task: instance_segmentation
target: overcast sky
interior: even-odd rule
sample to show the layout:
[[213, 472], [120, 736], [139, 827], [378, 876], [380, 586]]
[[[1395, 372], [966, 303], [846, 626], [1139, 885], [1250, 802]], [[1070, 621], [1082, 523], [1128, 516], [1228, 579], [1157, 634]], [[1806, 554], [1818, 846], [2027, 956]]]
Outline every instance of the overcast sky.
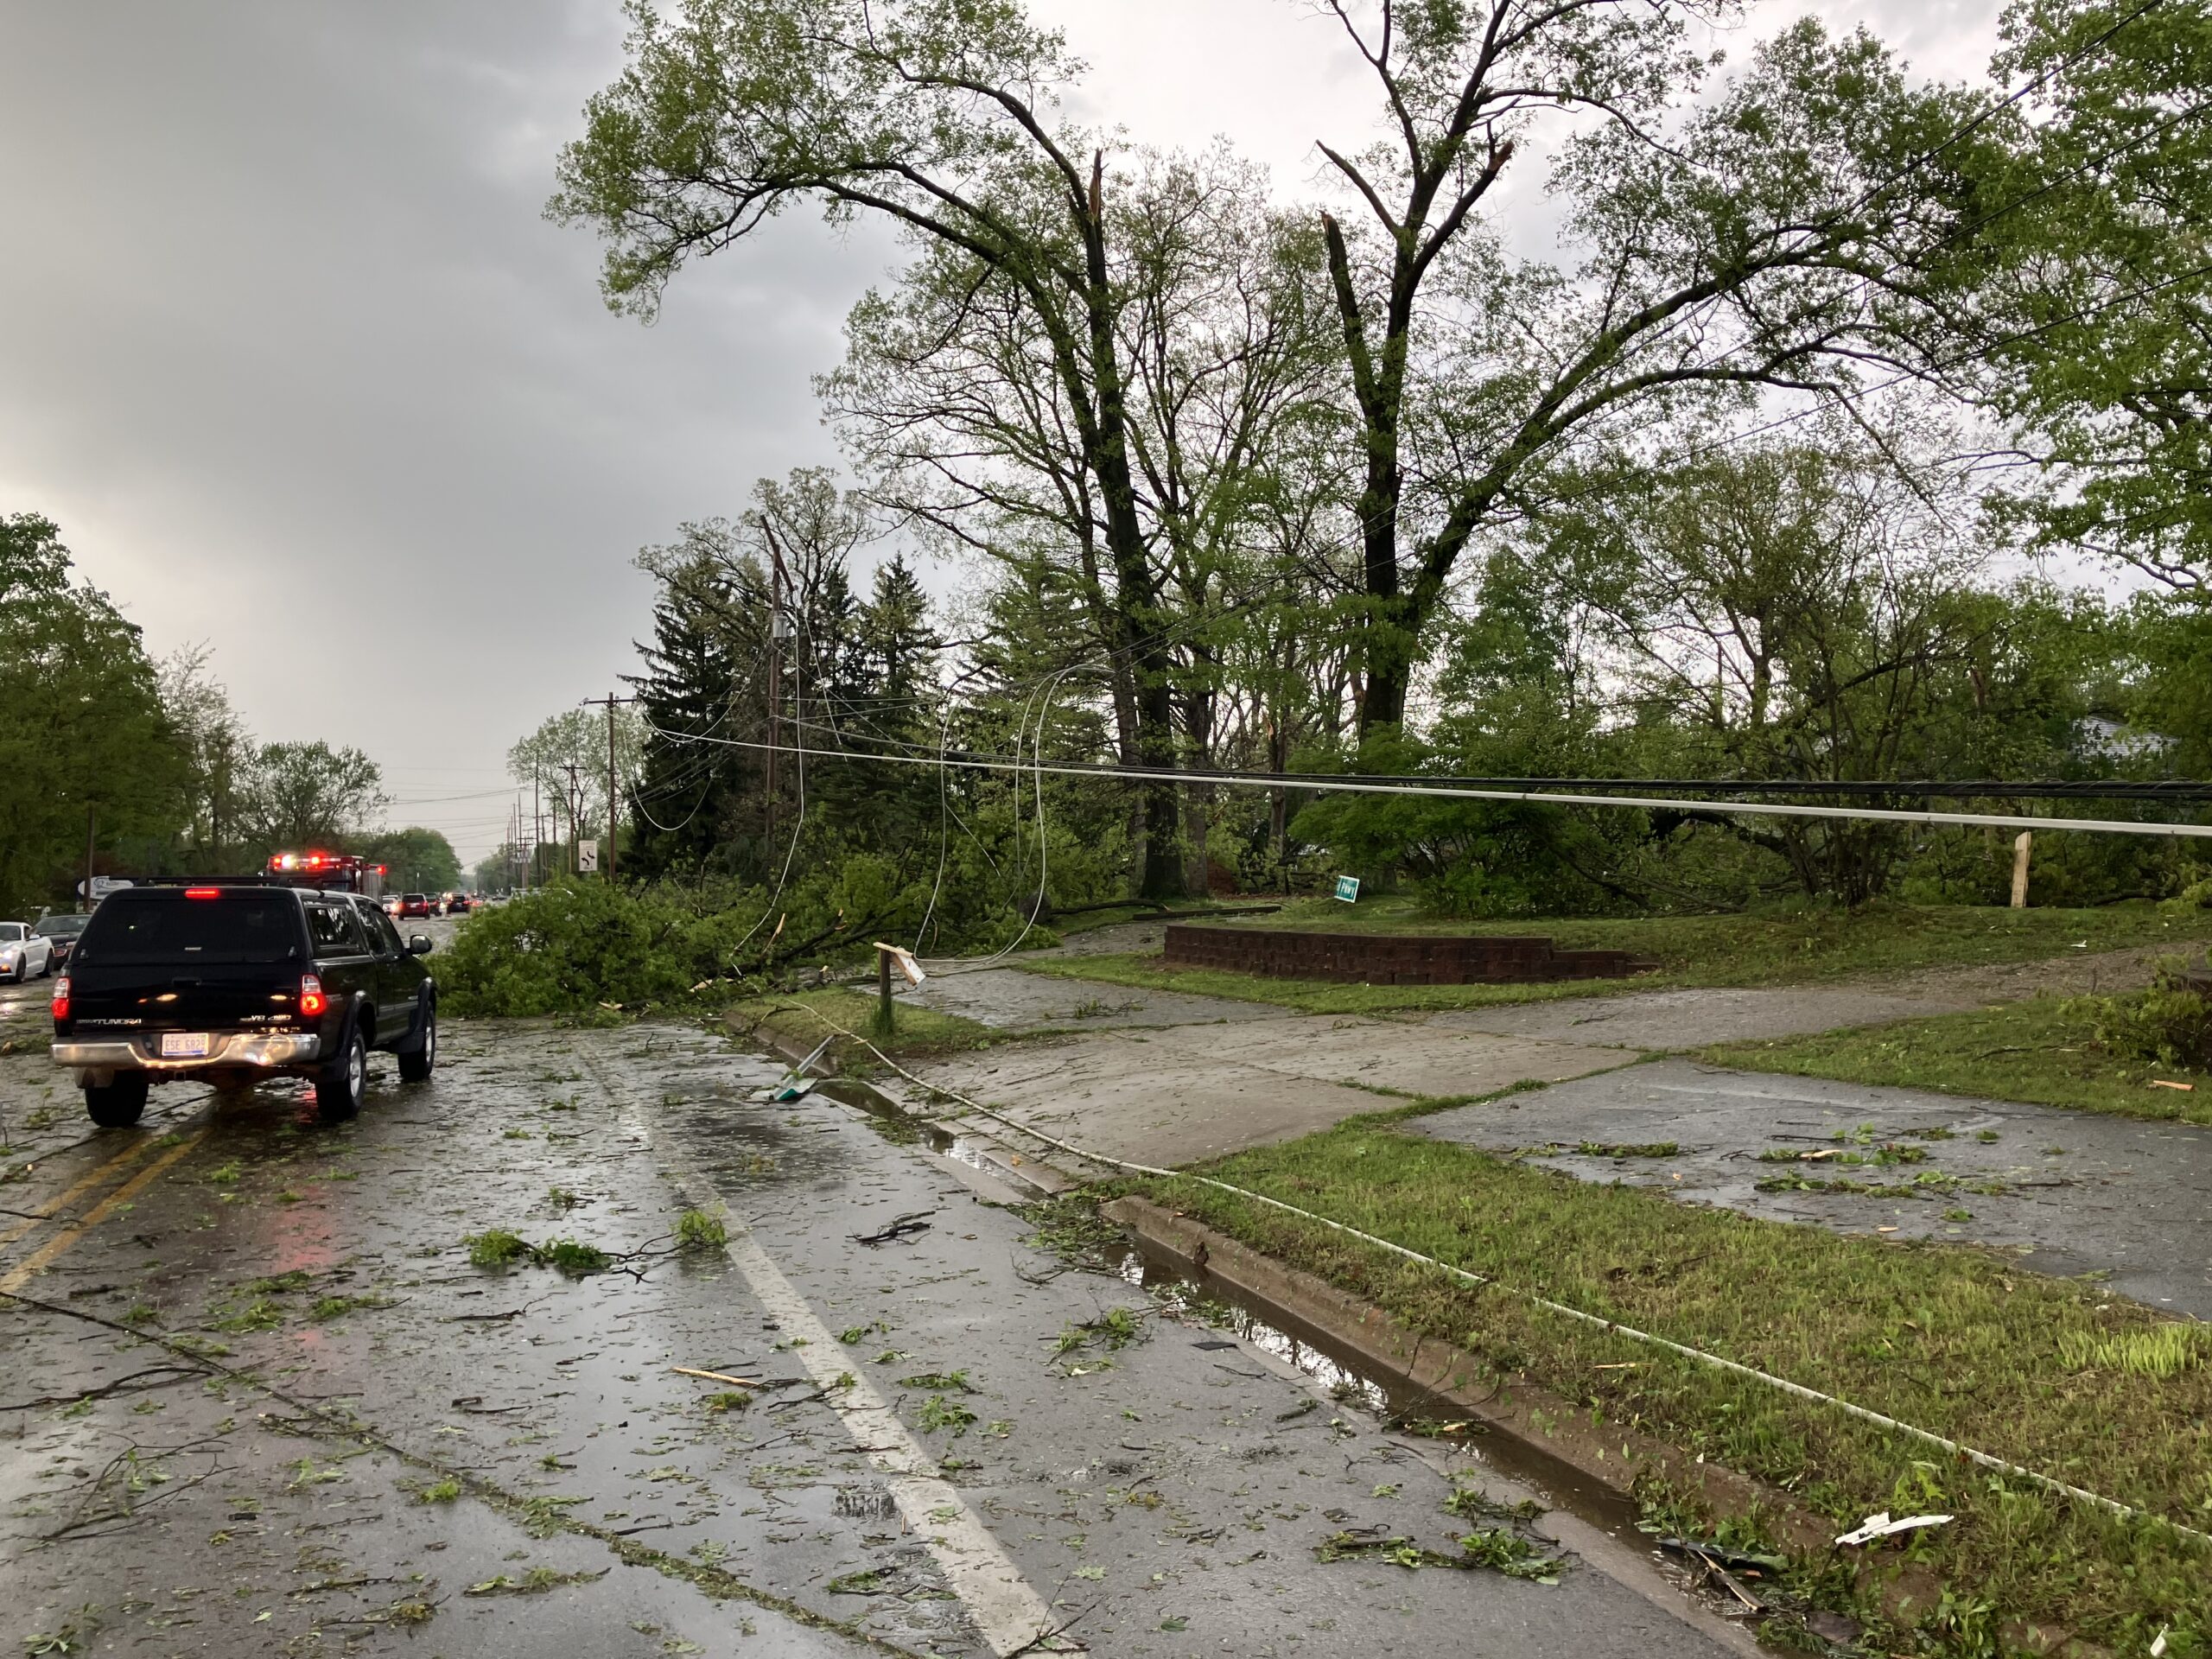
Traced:
[[[384, 766], [397, 821], [442, 827], [469, 861], [497, 844], [506, 820], [505, 748], [548, 714], [613, 689], [648, 628], [649, 585], [629, 559], [686, 519], [740, 512], [753, 479], [836, 457], [813, 405], [809, 377], [836, 364], [842, 315], [896, 252], [873, 226], [832, 232], [801, 213], [682, 277], [651, 328], [602, 308], [594, 238], [542, 221], [554, 157], [586, 97], [620, 67], [620, 14], [607, 0], [0, 0], [0, 512], [39, 512], [58, 521], [84, 572], [118, 600], [156, 654], [201, 641], [258, 736], [359, 744]], [[1357, 137], [1370, 105], [1357, 62], [1300, 0], [1039, 0], [1094, 69], [1074, 114], [1158, 145], [1194, 145], [1226, 133], [1297, 194], [1313, 181], [1313, 139]], [[1809, 7], [1842, 27], [1865, 20], [1929, 74], [1979, 76], [1999, 9], [1986, 0], [1880, 0]], [[1728, 38], [1735, 52], [1808, 8], [1801, 0], [1764, 0]]]

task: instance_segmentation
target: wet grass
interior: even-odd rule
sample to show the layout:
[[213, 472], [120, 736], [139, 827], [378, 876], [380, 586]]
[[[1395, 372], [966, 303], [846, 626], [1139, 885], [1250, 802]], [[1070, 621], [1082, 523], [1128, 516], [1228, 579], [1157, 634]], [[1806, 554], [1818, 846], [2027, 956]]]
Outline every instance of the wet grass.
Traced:
[[1657, 963], [1657, 971], [1624, 980], [1471, 986], [1383, 986], [1278, 979], [1210, 969], [1169, 968], [1158, 955], [1118, 954], [1016, 961], [1029, 971], [1135, 987], [1226, 996], [1332, 1014], [1439, 1009], [1673, 988], [1766, 986], [1888, 976], [1924, 969], [2005, 963], [2145, 945], [2170, 945], [2184, 951], [2212, 938], [2212, 911], [2175, 915], [2145, 901], [2087, 910], [1876, 905], [1856, 911], [1799, 907], [1728, 915], [1465, 921], [1426, 915], [1408, 898], [1395, 897], [1351, 906], [1324, 900], [1297, 900], [1274, 913], [1239, 921], [1237, 926], [1389, 934], [1531, 934], [1548, 937], [1562, 949], [1618, 949]]
[[842, 1071], [867, 1069], [866, 1050], [842, 1033], [865, 1039], [897, 1058], [921, 1058], [966, 1052], [988, 1046], [999, 1034], [977, 1021], [902, 1002], [896, 1007], [894, 1031], [887, 1039], [875, 1031], [879, 1001], [874, 995], [843, 988], [834, 987], [746, 1001], [733, 1006], [728, 1016], [732, 1025], [749, 1040], [776, 1035], [810, 1049], [826, 1037], [835, 1039], [828, 1058]]
[[[2172, 1321], [2092, 1285], [2024, 1274], [1999, 1254], [1929, 1243], [1877, 1242], [1684, 1205], [1637, 1188], [1588, 1184], [1458, 1147], [1357, 1123], [1226, 1160], [1209, 1172], [1497, 1281], [1834, 1395], [2199, 1530], [2212, 1530], [2212, 1362]], [[1151, 1192], [1261, 1249], [1378, 1302], [1416, 1330], [1452, 1341], [1487, 1361], [1502, 1381], [1522, 1373], [1573, 1402], [1593, 1426], [1621, 1421], [1783, 1488], [1845, 1528], [1875, 1510], [1954, 1512], [1960, 1519], [1901, 1550], [2005, 1617], [2048, 1621], [2132, 1652], [2169, 1624], [2168, 1655], [2202, 1655], [2212, 1638], [2202, 1594], [2212, 1549], [2151, 1521], [2132, 1522], [1937, 1454], [1923, 1443], [1538, 1307], [1502, 1288], [1478, 1289], [1296, 1217], [1188, 1182], [1160, 1182]]]
[[[2019, 1102], [2156, 1120], [2212, 1124], [2212, 1074], [2114, 1056], [2098, 1048], [2093, 1016], [2061, 998], [2047, 997], [1988, 1009], [1787, 1039], [1719, 1045], [1701, 1051], [1699, 1058], [1723, 1066], [1867, 1084], [1910, 1087], [1993, 1100]], [[2156, 1086], [2156, 1080], [2193, 1085], [2186, 1090]]]

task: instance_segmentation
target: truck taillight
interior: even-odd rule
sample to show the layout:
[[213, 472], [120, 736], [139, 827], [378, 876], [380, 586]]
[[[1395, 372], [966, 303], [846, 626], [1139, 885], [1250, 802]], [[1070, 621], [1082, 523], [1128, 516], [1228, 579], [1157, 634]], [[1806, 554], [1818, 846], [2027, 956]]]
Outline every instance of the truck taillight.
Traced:
[[328, 1003], [317, 976], [308, 973], [302, 976], [298, 1001], [298, 1011], [303, 1017], [319, 1017], [326, 1012]]
[[53, 988], [51, 1010], [53, 1018], [58, 1021], [69, 1018], [70, 1007], [71, 979], [67, 974], [56, 978]]

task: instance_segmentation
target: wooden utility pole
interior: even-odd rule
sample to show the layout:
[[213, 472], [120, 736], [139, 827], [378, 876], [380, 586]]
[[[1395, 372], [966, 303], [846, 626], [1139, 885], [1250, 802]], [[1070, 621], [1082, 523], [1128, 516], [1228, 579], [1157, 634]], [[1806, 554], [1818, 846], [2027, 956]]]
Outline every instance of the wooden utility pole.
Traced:
[[633, 699], [620, 699], [611, 694], [602, 699], [585, 699], [583, 705], [604, 704], [607, 715], [607, 795], [608, 818], [606, 833], [605, 872], [607, 879], [612, 881], [618, 874], [615, 849], [616, 831], [619, 820], [618, 768], [614, 710], [618, 703], [628, 702]]
[[578, 764], [573, 761], [563, 764], [562, 769], [568, 772], [569, 782], [568, 802], [569, 828], [570, 873], [580, 873], [579, 827], [580, 820], [578, 804], [582, 798]]
[[608, 821], [607, 828], [606, 867], [607, 880], [611, 882], [617, 878], [616, 845], [619, 810], [618, 779], [614, 711], [615, 701], [611, 693], [606, 700], [607, 745], [607, 791]]
[[96, 804], [87, 803], [87, 836], [84, 899], [84, 909], [87, 913], [92, 908], [95, 851], [96, 848]]
[[2033, 837], [2031, 831], [2022, 831], [2016, 839], [2014, 844], [2014, 859], [2010, 905], [2013, 908], [2026, 908], [2028, 904], [2030, 867]]
[[766, 782], [768, 838], [772, 842], [778, 800], [778, 772], [783, 633], [784, 626], [783, 596], [787, 582], [787, 572], [772, 526], [764, 516], [761, 525], [772, 556], [772, 569], [769, 637]]

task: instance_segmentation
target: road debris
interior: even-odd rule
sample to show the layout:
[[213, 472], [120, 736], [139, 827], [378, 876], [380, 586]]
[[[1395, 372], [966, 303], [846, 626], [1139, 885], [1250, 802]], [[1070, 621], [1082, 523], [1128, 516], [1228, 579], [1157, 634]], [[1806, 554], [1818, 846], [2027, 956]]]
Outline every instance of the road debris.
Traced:
[[716, 1371], [679, 1366], [672, 1366], [669, 1369], [674, 1374], [745, 1388], [754, 1389], [766, 1386], [761, 1380], [740, 1377]]
[[835, 1039], [834, 1034], [823, 1039], [817, 1046], [793, 1066], [776, 1084], [753, 1092], [749, 1098], [757, 1103], [790, 1103], [805, 1098], [816, 1084], [807, 1074], [817, 1066]]
[[938, 1212], [931, 1211], [899, 1216], [887, 1227], [876, 1233], [849, 1236], [854, 1242], [871, 1247], [877, 1246], [930, 1230], [930, 1224], [926, 1217]]
[[1839, 1546], [1859, 1546], [1880, 1538], [1950, 1522], [1955, 1517], [1949, 1515], [1919, 1515], [1892, 1520], [1888, 1512], [1885, 1511], [1866, 1517], [1860, 1526], [1838, 1537], [1835, 1541]]

